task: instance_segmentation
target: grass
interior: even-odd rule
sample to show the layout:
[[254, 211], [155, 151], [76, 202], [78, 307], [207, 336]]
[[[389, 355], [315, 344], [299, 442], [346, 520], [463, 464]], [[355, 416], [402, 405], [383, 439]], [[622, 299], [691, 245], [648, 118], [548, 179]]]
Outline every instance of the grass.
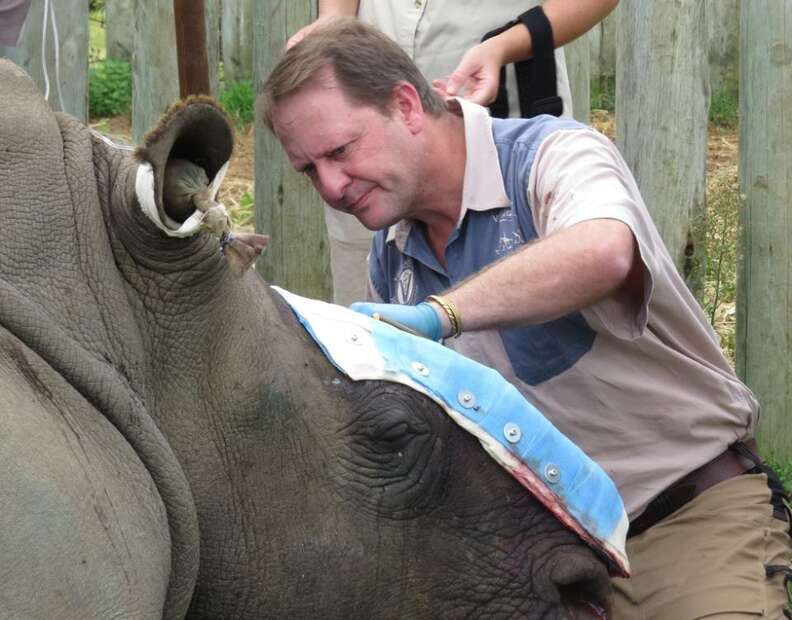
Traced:
[[768, 458], [767, 461], [779, 475], [787, 491], [792, 491], [792, 457], [778, 459]]
[[615, 76], [602, 76], [591, 80], [590, 105], [592, 110], [605, 110], [612, 114], [615, 112]]
[[739, 256], [739, 216], [743, 201], [739, 189], [736, 164], [717, 168], [709, 172], [707, 178], [707, 223], [705, 239], [707, 262], [703, 294], [701, 302], [709, 320], [719, 337], [722, 348], [733, 365], [735, 358], [735, 323], [737, 263]]
[[244, 129], [254, 122], [254, 92], [253, 85], [251, 80], [242, 80], [225, 84], [221, 87], [219, 98], [222, 105], [232, 118], [239, 129]]
[[712, 95], [710, 104], [709, 121], [721, 127], [736, 128], [738, 124], [739, 97], [737, 84], [727, 84]]

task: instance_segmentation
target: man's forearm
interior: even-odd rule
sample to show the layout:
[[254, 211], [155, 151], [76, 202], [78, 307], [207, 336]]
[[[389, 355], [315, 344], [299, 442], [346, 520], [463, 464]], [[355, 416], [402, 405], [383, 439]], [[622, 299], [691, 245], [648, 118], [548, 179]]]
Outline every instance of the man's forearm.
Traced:
[[[463, 332], [503, 326], [536, 324], [555, 319], [588, 306], [612, 294], [623, 286], [631, 272], [635, 251], [635, 242], [631, 231], [623, 222], [609, 219], [600, 219], [582, 222], [525, 248], [492, 265], [443, 295], [459, 309]], [[443, 312], [439, 312], [445, 327], [445, 333], [449, 333], [449, 323]]]
[[358, 6], [358, 0], [319, 0], [318, 9], [318, 17], [341, 16], [354, 16], [357, 14]]
[[[582, 35], [598, 23], [611, 12], [618, 5], [618, 0], [548, 0], [541, 5], [552, 27], [555, 47], [560, 47]], [[519, 25], [492, 39], [490, 45], [497, 45], [504, 64], [526, 59], [532, 56], [532, 43], [530, 34], [524, 26]]]

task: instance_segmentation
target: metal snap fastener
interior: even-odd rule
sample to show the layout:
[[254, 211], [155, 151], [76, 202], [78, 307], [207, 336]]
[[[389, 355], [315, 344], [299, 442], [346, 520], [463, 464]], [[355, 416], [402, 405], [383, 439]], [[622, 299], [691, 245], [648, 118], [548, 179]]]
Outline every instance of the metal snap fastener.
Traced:
[[476, 405], [476, 401], [475, 397], [471, 391], [465, 390], [461, 390], [458, 395], [458, 401], [462, 407], [469, 409], [477, 409]]
[[504, 427], [504, 435], [507, 441], [511, 443], [516, 443], [520, 441], [522, 433], [520, 427], [513, 423], [507, 423]]
[[559, 468], [555, 465], [551, 463], [551, 464], [546, 465], [544, 472], [546, 479], [551, 483], [556, 483], [560, 480], [561, 472]]

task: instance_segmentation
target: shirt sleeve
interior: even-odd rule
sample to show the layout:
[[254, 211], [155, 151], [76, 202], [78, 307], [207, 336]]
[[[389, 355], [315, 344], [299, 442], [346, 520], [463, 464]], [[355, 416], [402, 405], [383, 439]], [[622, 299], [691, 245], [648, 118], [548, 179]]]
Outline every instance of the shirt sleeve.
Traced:
[[630, 228], [636, 241], [643, 284], [643, 294], [640, 301], [616, 292], [582, 311], [585, 317], [620, 338], [635, 339], [643, 334], [648, 320], [648, 309], [657, 275], [662, 272], [659, 263], [664, 246], [644, 204], [632, 175], [616, 147], [603, 135], [589, 128], [556, 131], [544, 140], [537, 151], [528, 182], [528, 198], [538, 235], [542, 238], [585, 221], [596, 219], [614, 219], [622, 222]]

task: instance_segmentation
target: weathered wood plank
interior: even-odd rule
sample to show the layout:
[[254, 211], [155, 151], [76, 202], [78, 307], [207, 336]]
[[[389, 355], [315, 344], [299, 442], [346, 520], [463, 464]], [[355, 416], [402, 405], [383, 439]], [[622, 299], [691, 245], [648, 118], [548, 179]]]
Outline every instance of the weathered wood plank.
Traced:
[[713, 96], [724, 88], [736, 88], [738, 79], [740, 0], [719, 0], [706, 3], [709, 50], [710, 85]]
[[131, 62], [134, 45], [135, 5], [135, 0], [106, 0], [105, 9], [106, 57], [113, 59]]
[[571, 92], [574, 118], [580, 122], [588, 124], [590, 120], [590, 96], [591, 74], [592, 39], [591, 30], [589, 32], [564, 46], [564, 52], [566, 60]]
[[252, 0], [237, 0], [232, 2], [226, 1], [222, 3], [222, 19], [221, 23], [222, 41], [222, 56], [224, 75], [226, 82], [252, 79], [253, 73], [253, 4]]
[[[49, 11], [54, 13], [55, 29], [51, 15], [44, 21], [45, 0], [33, 0], [20, 35], [19, 45], [16, 51], [16, 60], [30, 75], [41, 91], [45, 92], [49, 81], [49, 104], [55, 110], [62, 110], [83, 121], [87, 121], [88, 107], [88, 2], [84, 0], [52, 0], [48, 2]], [[42, 67], [42, 39], [47, 41], [45, 47], [46, 73]]]
[[170, 104], [179, 99], [178, 69], [175, 36], [173, 0], [150, 0], [138, 3], [135, 13], [135, 31], [133, 61], [133, 84], [132, 127], [134, 140], [139, 142], [144, 133], [150, 129]]
[[777, 457], [788, 458], [792, 455], [792, 296], [792, 139], [792, 3], [788, 0], [762, 0], [741, 3], [740, 136], [740, 182], [746, 201], [743, 213], [743, 261], [739, 270], [736, 344], [738, 373], [758, 396], [762, 406], [762, 420], [759, 434], [764, 452]]
[[645, 2], [641, 0], [622, 0], [619, 7], [620, 22], [618, 31], [616, 91], [617, 142], [636, 178], [644, 199], [677, 266], [694, 293], [701, 290], [706, 260], [704, 249], [706, 136], [709, 99], [704, 0], [687, 0], [683, 2]]
[[[285, 156], [280, 145], [268, 129], [257, 122], [256, 129], [256, 178], [255, 191], [256, 229], [272, 236], [265, 257], [257, 262], [257, 267], [267, 280], [300, 294], [327, 300], [333, 298], [329, 267], [329, 254], [321, 200], [306, 177], [295, 172]], [[314, 19], [316, 14], [315, 3], [307, 0], [258, 0], [254, 3], [255, 61], [256, 92], [260, 92], [261, 80], [267, 77], [280, 56], [288, 36]]]
[[[134, 140], [139, 141], [143, 135], [157, 120], [170, 104], [179, 99], [178, 72], [173, 0], [147, 0], [138, 2], [135, 14], [135, 32], [133, 60], [133, 85], [132, 124]], [[210, 90], [216, 96], [218, 79], [219, 11], [218, 0], [204, 0], [207, 25], [207, 53], [209, 60]]]

